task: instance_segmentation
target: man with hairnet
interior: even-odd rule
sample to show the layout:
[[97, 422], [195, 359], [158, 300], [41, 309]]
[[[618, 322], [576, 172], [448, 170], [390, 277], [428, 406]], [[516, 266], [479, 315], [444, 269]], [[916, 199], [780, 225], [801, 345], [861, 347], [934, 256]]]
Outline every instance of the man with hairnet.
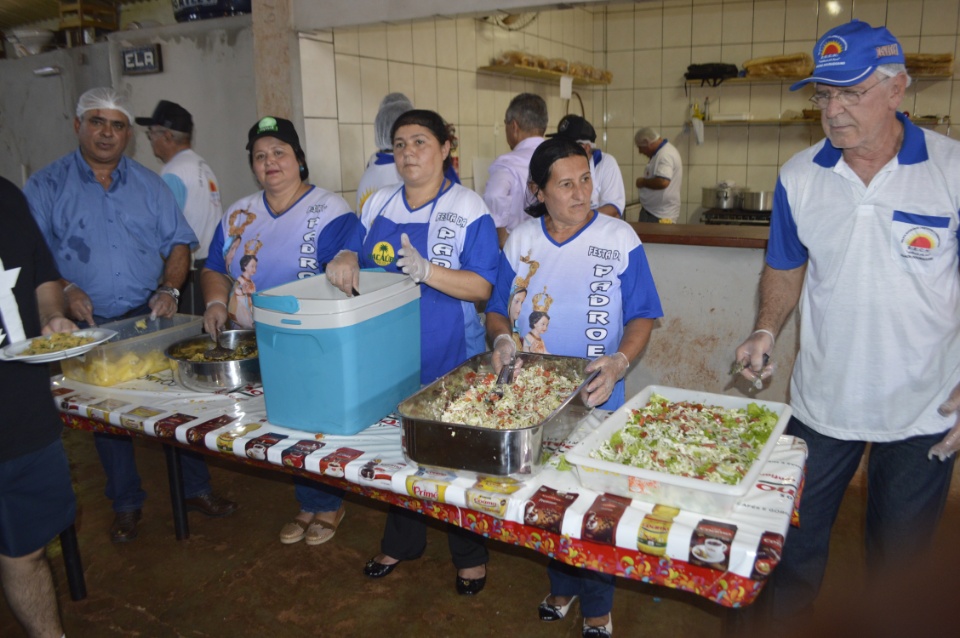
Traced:
[[[393, 151], [393, 142], [390, 135], [393, 125], [400, 115], [414, 108], [409, 99], [402, 93], [391, 93], [383, 98], [374, 122], [375, 130], [375, 142], [378, 149], [369, 159], [357, 189], [357, 215], [361, 214], [363, 204], [370, 195], [384, 187], [397, 185], [402, 181], [396, 167]], [[445, 177], [454, 183], [462, 183], [455, 169], [451, 166], [444, 171]]]
[[[107, 86], [88, 90], [79, 98], [74, 123], [79, 148], [32, 175], [24, 189], [33, 215], [57, 263], [70, 317], [89, 326], [145, 314], [169, 319], [178, 311], [179, 292], [188, 272], [190, 250], [198, 241], [175, 201], [172, 192], [157, 174], [123, 154], [133, 134], [128, 97]], [[105, 492], [116, 514], [109, 534], [115, 543], [134, 540], [146, 494], [141, 488], [130, 437], [96, 433], [95, 443], [108, 479]], [[209, 473], [201, 455], [184, 451], [182, 468], [187, 509], [211, 516], [226, 516], [236, 510], [236, 504], [211, 493]]]
[[533, 204], [535, 200], [527, 185], [529, 174], [529, 163], [535, 149], [543, 142], [548, 120], [547, 105], [541, 96], [529, 93], [520, 93], [512, 99], [505, 113], [504, 122], [506, 138], [511, 151], [498, 157], [489, 167], [489, 177], [482, 197], [495, 221], [501, 249], [511, 231], [529, 218], [525, 212], [526, 207]]

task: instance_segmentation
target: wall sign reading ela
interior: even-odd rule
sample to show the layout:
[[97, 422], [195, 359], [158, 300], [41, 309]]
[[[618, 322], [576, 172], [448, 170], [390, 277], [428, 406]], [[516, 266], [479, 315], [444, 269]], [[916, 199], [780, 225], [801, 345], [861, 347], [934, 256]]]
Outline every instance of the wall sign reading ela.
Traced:
[[159, 43], [145, 46], [121, 48], [122, 66], [122, 75], [134, 75], [158, 73], [163, 72], [161, 50]]

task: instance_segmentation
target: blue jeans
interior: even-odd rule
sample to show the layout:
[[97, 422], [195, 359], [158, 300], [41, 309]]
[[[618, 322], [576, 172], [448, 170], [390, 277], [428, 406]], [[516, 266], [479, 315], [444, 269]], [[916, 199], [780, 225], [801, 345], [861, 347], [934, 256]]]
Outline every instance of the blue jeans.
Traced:
[[295, 495], [302, 511], [315, 514], [325, 512], [337, 511], [342, 503], [344, 490], [302, 477], [295, 476], [293, 480], [295, 485]]
[[552, 596], [565, 597], [579, 596], [581, 613], [586, 618], [601, 617], [611, 612], [615, 588], [615, 577], [609, 574], [605, 574], [582, 568], [574, 567], [553, 559], [547, 568], [551, 584], [550, 592]]
[[[114, 511], [119, 513], [132, 511], [142, 508], [147, 493], [141, 488], [141, 482], [136, 466], [132, 439], [128, 436], [100, 433], [95, 433], [94, 442], [107, 478], [105, 496], [112, 501]], [[184, 497], [188, 499], [211, 493], [209, 472], [202, 454], [193, 451], [181, 450], [181, 467], [183, 479]]]
[[[919, 436], [895, 442], [872, 443], [868, 463], [868, 493], [865, 542], [868, 567], [872, 571], [888, 569], [919, 555], [928, 548], [946, 503], [954, 461], [927, 460], [928, 449], [944, 437], [940, 434]], [[847, 487], [857, 469], [866, 446], [866, 442], [839, 440], [817, 433], [795, 418], [791, 418], [786, 432], [805, 440], [809, 449], [804, 487], [799, 508], [800, 527], [788, 530], [781, 561], [775, 570], [768, 591], [770, 610], [774, 619], [790, 618], [809, 611], [819, 591], [827, 561], [831, 531]]]

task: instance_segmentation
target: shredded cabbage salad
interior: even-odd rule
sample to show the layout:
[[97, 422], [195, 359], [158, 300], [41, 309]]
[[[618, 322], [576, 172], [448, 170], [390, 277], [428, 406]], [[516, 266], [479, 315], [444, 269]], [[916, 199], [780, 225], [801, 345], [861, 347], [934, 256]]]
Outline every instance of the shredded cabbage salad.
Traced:
[[751, 402], [745, 410], [687, 402], [672, 402], [654, 392], [645, 407], [632, 411], [627, 424], [590, 453], [591, 457], [638, 468], [733, 485], [738, 484], [758, 456], [778, 421], [778, 414], [767, 408]]
[[503, 384], [503, 397], [496, 393], [496, 375], [490, 373], [486, 374], [468, 373], [465, 378], [470, 387], [458, 394], [449, 398], [444, 407], [441, 417], [443, 421], [496, 429], [519, 429], [539, 424], [575, 392], [581, 380], [567, 377], [537, 365], [529, 365], [521, 368], [517, 371], [512, 385]]

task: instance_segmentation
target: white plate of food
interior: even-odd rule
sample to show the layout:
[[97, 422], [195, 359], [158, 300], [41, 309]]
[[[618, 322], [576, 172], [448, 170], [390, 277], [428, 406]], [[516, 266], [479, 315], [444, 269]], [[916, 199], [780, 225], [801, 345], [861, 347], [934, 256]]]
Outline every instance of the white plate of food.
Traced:
[[7, 361], [17, 361], [29, 363], [45, 363], [62, 360], [84, 354], [99, 345], [115, 337], [118, 333], [112, 330], [101, 328], [88, 328], [69, 333], [55, 333], [51, 335], [34, 338], [7, 345], [0, 352], [0, 359]]

